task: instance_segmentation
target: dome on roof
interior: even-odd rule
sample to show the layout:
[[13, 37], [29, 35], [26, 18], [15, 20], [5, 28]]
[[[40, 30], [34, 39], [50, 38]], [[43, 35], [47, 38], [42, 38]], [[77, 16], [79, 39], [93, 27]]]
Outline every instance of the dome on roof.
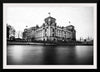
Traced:
[[52, 22], [53, 23], [55, 23], [56, 19], [50, 16], [46, 18], [43, 20], [47, 23], [51, 22], [50, 23]]

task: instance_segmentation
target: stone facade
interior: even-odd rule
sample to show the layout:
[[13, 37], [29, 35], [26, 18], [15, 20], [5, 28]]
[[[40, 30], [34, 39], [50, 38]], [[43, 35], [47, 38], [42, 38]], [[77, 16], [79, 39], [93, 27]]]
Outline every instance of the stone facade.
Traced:
[[76, 32], [73, 25], [71, 25], [64, 27], [57, 26], [56, 19], [50, 16], [44, 19], [45, 24], [44, 22], [43, 25], [39, 27], [39, 26], [32, 27], [30, 28], [24, 29], [23, 35], [23, 39], [31, 41], [31, 40], [35, 40], [48, 41], [65, 41], [74, 40], [75, 42], [76, 38]]

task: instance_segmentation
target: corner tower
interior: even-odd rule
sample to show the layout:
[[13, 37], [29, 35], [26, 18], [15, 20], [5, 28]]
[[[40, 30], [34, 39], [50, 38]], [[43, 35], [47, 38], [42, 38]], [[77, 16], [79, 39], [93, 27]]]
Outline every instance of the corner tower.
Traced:
[[55, 39], [55, 37], [56, 33], [55, 35], [56, 31], [55, 33], [56, 25], [56, 19], [52, 17], [51, 16], [50, 12], [48, 13], [49, 15], [50, 16], [44, 19], [45, 23], [45, 34], [46, 34], [45, 38], [46, 36], [45, 40], [52, 41], [56, 40]]

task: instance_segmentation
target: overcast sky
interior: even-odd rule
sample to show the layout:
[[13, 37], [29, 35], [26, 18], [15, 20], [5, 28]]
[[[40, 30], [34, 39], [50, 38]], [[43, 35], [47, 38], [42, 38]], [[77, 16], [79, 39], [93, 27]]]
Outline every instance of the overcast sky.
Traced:
[[[94, 8], [91, 6], [79, 6], [75, 5], [73, 6], [65, 4], [59, 4], [61, 5], [57, 4], [58, 5], [53, 4], [49, 5], [50, 4], [42, 4], [44, 5], [40, 4], [42, 5], [38, 4], [39, 5], [35, 4], [30, 4], [26, 5], [20, 4], [20, 5], [18, 4], [14, 5], [16, 4], [9, 5], [8, 3], [6, 10], [6, 23], [8, 23], [8, 24], [13, 26], [16, 30], [17, 31], [23, 31], [26, 26], [30, 27], [38, 25], [40, 26], [44, 23], [44, 19], [49, 16], [48, 12], [50, 12], [52, 17], [56, 18], [56, 21], [57, 25], [62, 26], [74, 25], [76, 30], [76, 35], [77, 37], [75, 38], [79, 39], [80, 37], [87, 38], [89, 35], [89, 37], [93, 37], [93, 33], [94, 27], [93, 29], [94, 23]], [[69, 21], [71, 22], [69, 25]]]

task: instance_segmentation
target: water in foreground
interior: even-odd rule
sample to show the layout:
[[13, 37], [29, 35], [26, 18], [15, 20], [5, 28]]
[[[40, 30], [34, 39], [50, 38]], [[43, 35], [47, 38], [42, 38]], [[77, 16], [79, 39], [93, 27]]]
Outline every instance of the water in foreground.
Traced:
[[92, 65], [93, 63], [93, 46], [51, 46], [35, 45], [8, 45], [7, 48], [7, 64], [10, 65]]

